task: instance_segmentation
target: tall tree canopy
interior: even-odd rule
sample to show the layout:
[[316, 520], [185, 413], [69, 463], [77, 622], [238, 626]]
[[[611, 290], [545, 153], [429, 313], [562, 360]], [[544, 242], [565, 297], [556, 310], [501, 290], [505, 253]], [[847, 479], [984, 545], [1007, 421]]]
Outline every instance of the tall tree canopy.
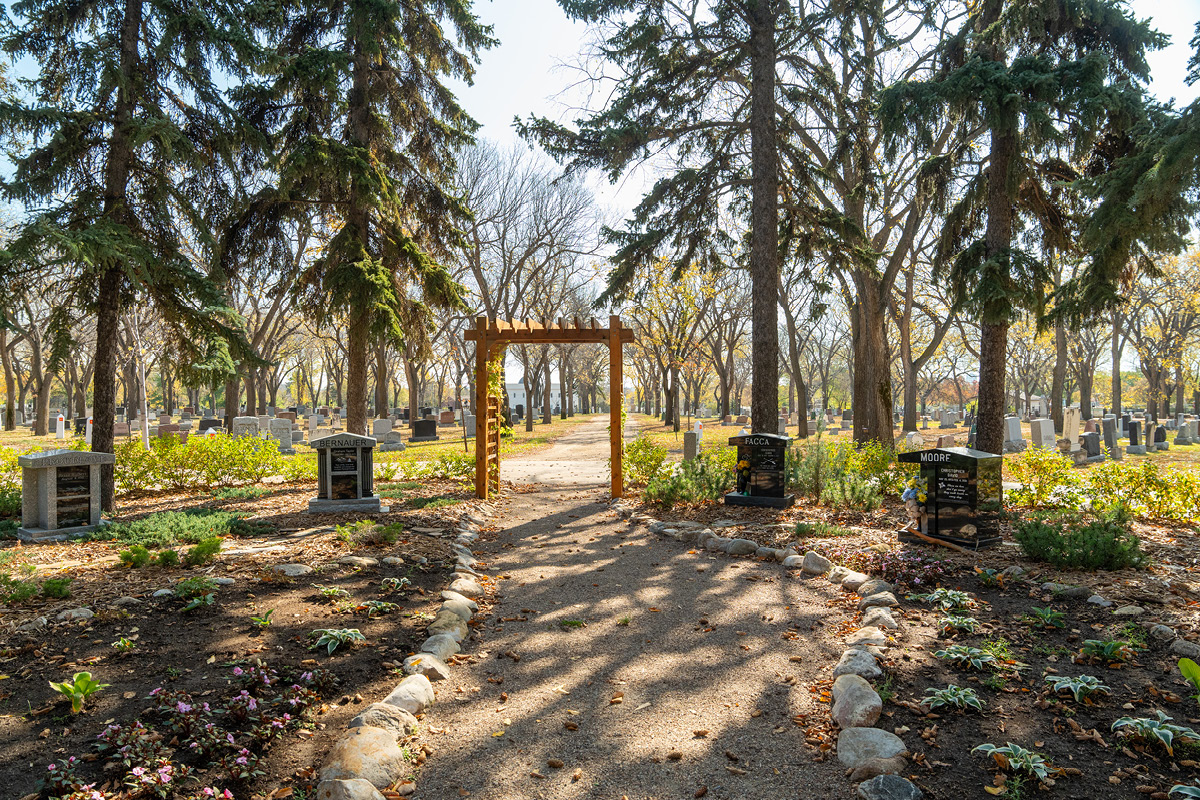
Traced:
[[[31, 211], [0, 260], [0, 274], [7, 280], [23, 280], [38, 269], [60, 265], [69, 270], [69, 294], [50, 323], [55, 332], [67, 331], [71, 310], [83, 309], [96, 315], [93, 450], [112, 453], [119, 323], [123, 310], [138, 299], [152, 301], [172, 330], [184, 361], [231, 367], [229, 343], [238, 351], [247, 349], [232, 314], [216, 284], [190, 262], [180, 244], [191, 235], [207, 244], [207, 230], [200, 224], [199, 197], [211, 174], [225, 169], [237, 129], [212, 72], [238, 73], [253, 60], [254, 48], [241, 25], [241, 5], [218, 0], [197, 5], [170, 0], [27, 0], [14, 5], [3, 30], [2, 47], [10, 57], [31, 59], [37, 66], [34, 76], [22, 82], [21, 100], [0, 104], [0, 126], [28, 144], [2, 188], [5, 197], [24, 204]], [[102, 505], [110, 510], [113, 492], [111, 467], [103, 472]]]
[[[385, 336], [400, 342], [405, 328], [425, 324], [429, 307], [461, 307], [464, 292], [443, 265], [448, 253], [463, 242], [459, 225], [470, 213], [451, 188], [457, 150], [470, 143], [477, 126], [444, 83], [448, 77], [471, 81], [480, 51], [494, 44], [489, 27], [479, 24], [468, 0], [324, 0], [314, 3], [288, 3], [267, 27], [267, 37], [278, 43], [269, 79], [240, 93], [240, 103], [247, 116], [271, 133], [276, 156], [271, 166], [278, 175], [278, 189], [262, 213], [279, 217], [316, 211], [328, 218], [335, 231], [319, 256], [308, 263], [298, 282], [300, 301], [319, 323], [344, 320], [348, 333], [346, 429], [363, 434], [367, 419], [368, 351], [371, 341]], [[454, 29], [456, 41], [445, 36], [444, 22]]]
[[[958, 307], [977, 317], [981, 326], [977, 448], [1000, 453], [1004, 439], [1006, 351], [1009, 326], [1024, 310], [1042, 315], [1052, 278], [1044, 256], [1048, 245], [1066, 238], [1067, 216], [1044, 188], [1076, 177], [1071, 164], [1083, 163], [1102, 136], [1119, 137], [1137, 121], [1144, 94], [1139, 84], [1147, 78], [1146, 50], [1164, 45], [1164, 37], [1131, 16], [1120, 0], [984, 0], [972, 8], [957, 38], [945, 49], [941, 73], [927, 80], [902, 82], [890, 88], [882, 100], [884, 117], [895, 134], [893, 145], [914, 140], [925, 149], [932, 147], [931, 123], [953, 117], [962, 125], [983, 127], [987, 137], [986, 166], [966, 181], [945, 221], [939, 263], [952, 288]], [[1025, 229], [1026, 219], [1037, 223]]]

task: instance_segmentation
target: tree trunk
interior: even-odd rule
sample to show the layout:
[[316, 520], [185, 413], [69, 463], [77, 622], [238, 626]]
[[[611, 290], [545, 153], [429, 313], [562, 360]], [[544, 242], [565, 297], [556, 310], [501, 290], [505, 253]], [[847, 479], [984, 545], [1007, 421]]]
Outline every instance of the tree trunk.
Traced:
[[0, 362], [3, 366], [6, 396], [5, 405], [4, 430], [15, 431], [15, 411], [16, 407], [15, 396], [15, 383], [11, 355], [7, 341], [7, 330], [0, 328]]
[[258, 414], [256, 390], [254, 378], [254, 370], [247, 368], [246, 373], [241, 377], [245, 386], [246, 398], [246, 405], [245, 414], [248, 416], [257, 416]]
[[552, 386], [551, 381], [552, 377], [549, 354], [548, 351], [545, 358], [544, 375], [545, 384], [543, 391], [543, 423], [547, 425], [552, 424]]
[[559, 366], [560, 388], [560, 419], [566, 420], [568, 416], [567, 402], [567, 396], [569, 392], [569, 385], [567, 375], [567, 358], [565, 352], [560, 354]]
[[1121, 315], [1118, 311], [1113, 313], [1112, 340], [1111, 346], [1112, 354], [1111, 397], [1112, 413], [1119, 416], [1122, 410], [1121, 391], [1121, 354], [1122, 348], [1120, 343]]
[[1059, 433], [1063, 433], [1063, 396], [1067, 364], [1067, 351], [1066, 332], [1063, 326], [1060, 324], [1055, 327], [1055, 339], [1056, 353], [1051, 392], [1051, 416], [1055, 430]]
[[240, 381], [236, 378], [225, 382], [225, 397], [224, 426], [227, 432], [232, 432], [232, 424], [235, 417], [239, 415], [240, 404], [239, 400], [240, 388]]
[[[857, 300], [854, 317], [855, 330], [852, 336], [857, 373], [852, 399], [854, 436], [857, 443], [877, 441], [885, 445], [892, 443], [893, 419], [891, 381], [885, 323], [885, 303], [879, 282], [865, 275], [861, 279], [856, 277]], [[822, 394], [824, 406], [830, 407], [827, 382], [823, 375]]]
[[346, 406], [343, 410], [345, 415], [345, 431], [364, 436], [367, 428], [367, 408], [366, 391], [368, 372], [367, 366], [369, 341], [369, 312], [365, 309], [357, 309], [348, 317], [347, 344], [347, 385]]
[[774, 2], [759, 0], [750, 6], [751, 102], [750, 120], [752, 177], [750, 265], [752, 313], [752, 361], [753, 379], [751, 395], [752, 431], [756, 433], [777, 433], [778, 389], [778, 158], [776, 147], [776, 47]]
[[379, 343], [376, 353], [375, 386], [375, 413], [377, 417], [388, 417], [388, 384], [389, 386], [386, 343]]

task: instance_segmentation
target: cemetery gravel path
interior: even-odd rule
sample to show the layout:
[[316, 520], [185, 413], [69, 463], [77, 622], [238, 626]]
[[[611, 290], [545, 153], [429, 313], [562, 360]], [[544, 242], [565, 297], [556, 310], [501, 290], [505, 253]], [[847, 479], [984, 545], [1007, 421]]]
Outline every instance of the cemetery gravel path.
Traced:
[[[842, 648], [830, 627], [847, 617], [829, 602], [834, 590], [828, 583], [803, 581], [772, 563], [703, 552], [630, 526], [609, 509], [607, 491], [597, 486], [559, 486], [510, 494], [498, 503], [501, 513], [477, 543], [477, 556], [497, 586], [494, 604], [463, 649], [478, 660], [452, 669], [451, 679], [435, 684], [438, 699], [422, 726], [421, 740], [434, 750], [417, 777], [418, 799], [624, 798], [640, 800], [675, 798], [853, 798], [854, 790], [835, 760], [816, 762], [792, 716], [818, 708], [807, 687], [828, 675]], [[608, 452], [604, 421], [598, 419], [534, 458], [542, 462], [603, 460]]]

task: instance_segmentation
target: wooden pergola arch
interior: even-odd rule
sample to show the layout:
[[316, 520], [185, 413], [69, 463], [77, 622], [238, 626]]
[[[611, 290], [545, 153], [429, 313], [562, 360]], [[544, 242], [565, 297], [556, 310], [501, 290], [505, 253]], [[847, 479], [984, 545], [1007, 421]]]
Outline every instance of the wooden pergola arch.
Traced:
[[623, 327], [619, 315], [610, 315], [608, 328], [601, 328], [593, 318], [585, 326], [577, 316], [570, 323], [559, 317], [557, 325], [548, 320], [542, 322], [489, 320], [486, 316], [477, 317], [475, 328], [466, 331], [465, 338], [476, 343], [475, 381], [476, 385], [476, 496], [486, 500], [490, 490], [497, 490], [499, 485], [499, 424], [500, 398], [490, 395], [489, 365], [510, 344], [574, 344], [593, 343], [608, 344], [610, 353], [610, 443], [612, 496], [623, 496], [622, 427], [623, 364], [622, 345], [634, 341], [633, 329]]

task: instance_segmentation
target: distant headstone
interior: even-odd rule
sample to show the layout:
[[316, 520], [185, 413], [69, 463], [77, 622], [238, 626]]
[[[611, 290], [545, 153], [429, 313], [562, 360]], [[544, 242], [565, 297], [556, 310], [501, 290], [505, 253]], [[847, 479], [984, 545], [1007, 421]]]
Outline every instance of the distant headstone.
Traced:
[[245, 436], [256, 437], [260, 435], [260, 423], [258, 417], [246, 416], [239, 416], [234, 418], [232, 426], [232, 436], [236, 438]]
[[445, 411], [441, 411], [438, 416], [438, 424], [444, 427], [454, 426], [456, 424], [455, 413], [451, 410], [447, 410]]
[[115, 438], [119, 436], [123, 436], [127, 438], [131, 436], [131, 428], [128, 422], [114, 422], [114, 430], [113, 434]]
[[1128, 439], [1130, 443], [1126, 450], [1127, 454], [1145, 455], [1147, 451], [1145, 446], [1142, 441], [1142, 421], [1135, 418], [1131, 418], [1128, 427]]
[[89, 446], [92, 444], [93, 426], [93, 419], [90, 415], [86, 420], [85, 437], [85, 441]]
[[1158, 426], [1155, 431], [1155, 435], [1154, 442], [1155, 446], [1158, 451], [1165, 451], [1169, 450], [1169, 444], [1167, 441], [1167, 431], [1163, 426]]
[[737, 416], [736, 425], [745, 425], [749, 423], [749, 416], [744, 414]]
[[924, 448], [925, 444], [924, 438], [920, 433], [913, 431], [906, 434], [906, 443], [909, 448], [918, 449]]
[[1115, 460], [1120, 460], [1123, 456], [1123, 448], [1119, 443], [1119, 439], [1117, 433], [1117, 420], [1114, 416], [1110, 415], [1104, 418], [1102, 422], [1104, 446], [1108, 453], [1109, 457]]
[[1039, 449], [1054, 450], [1057, 442], [1053, 421], [1049, 419], [1036, 419], [1031, 422], [1031, 431], [1032, 447]]
[[778, 431], [780, 435], [787, 436], [788, 419], [786, 415], [778, 417]]
[[55, 438], [60, 440], [65, 438], [65, 418], [61, 413], [56, 417]]
[[439, 439], [437, 432], [437, 422], [434, 420], [426, 420], [417, 420], [413, 423], [412, 434], [410, 440], [414, 442], [435, 441]]
[[465, 414], [463, 418], [464, 422], [464, 431], [466, 436], [471, 437], [476, 435], [476, 431], [477, 419], [475, 415], [471, 414]]
[[102, 524], [100, 502], [101, 465], [115, 463], [114, 455], [108, 453], [59, 449], [18, 456], [18, 464], [22, 469], [22, 523], [17, 532], [19, 538], [25, 541], [56, 541], [88, 533]]
[[219, 428], [223, 427], [221, 420], [210, 418], [199, 419], [197, 426], [197, 432], [202, 434], [206, 432], [210, 429]]
[[694, 431], [685, 431], [683, 439], [684, 454], [683, 457], [685, 461], [695, 460], [699, 453], [699, 435]]
[[944, 429], [957, 427], [957, 421], [953, 412], [946, 410], [942, 410], [940, 417], [941, 420], [938, 428]]
[[269, 420], [269, 434], [271, 438], [277, 442], [281, 453], [288, 455], [294, 454], [292, 431], [292, 424], [291, 420], [282, 418], [274, 418]]
[[1005, 440], [1003, 444], [1003, 448], [1006, 453], [1020, 452], [1026, 449], [1026, 442], [1023, 437], [1021, 429], [1021, 423], [1019, 418], [1014, 416], [1009, 416], [1005, 418]]
[[1088, 463], [1094, 463], [1104, 461], [1105, 457], [1101, 449], [1100, 438], [1100, 434], [1096, 431], [1088, 431], [1081, 436], [1081, 441], [1083, 449], [1086, 455], [1085, 458]]
[[1063, 417], [1063, 436], [1069, 443], [1068, 449], [1072, 452], [1080, 450], [1079, 436], [1080, 430], [1081, 411], [1077, 408], [1069, 408], [1064, 410]]
[[943, 435], [939, 435], [937, 439], [936, 448], [951, 448], [956, 446], [956, 440], [954, 435], [950, 434]]

